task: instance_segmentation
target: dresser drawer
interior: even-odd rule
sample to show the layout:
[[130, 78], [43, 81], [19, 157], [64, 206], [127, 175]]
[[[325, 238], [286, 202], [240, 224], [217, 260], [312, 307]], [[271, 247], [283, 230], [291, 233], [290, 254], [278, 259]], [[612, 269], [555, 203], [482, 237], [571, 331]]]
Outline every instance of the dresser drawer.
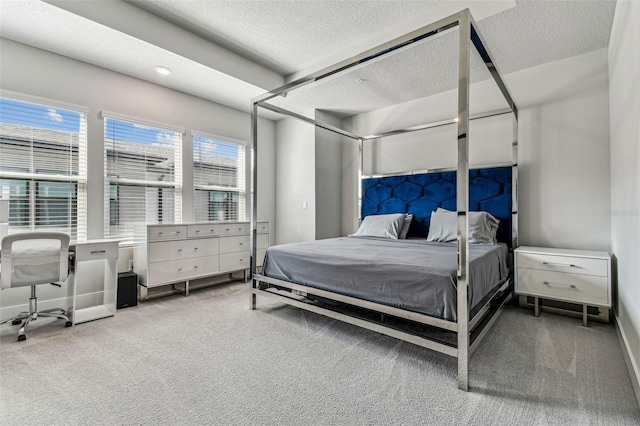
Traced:
[[187, 233], [189, 238], [210, 237], [219, 235], [220, 231], [217, 224], [198, 224], [196, 225], [188, 225], [188, 229]]
[[610, 303], [608, 291], [608, 277], [603, 277], [591, 275], [567, 273], [523, 268], [519, 265], [517, 273], [516, 289], [516, 293], [546, 298], [561, 300], [582, 304], [593, 304], [603, 306], [610, 307]]
[[152, 287], [156, 285], [187, 280], [219, 272], [219, 263], [218, 256], [207, 256], [203, 257], [191, 258], [153, 263], [149, 264], [147, 287]]
[[604, 277], [608, 277], [608, 260], [602, 259], [544, 254], [530, 253], [517, 253], [516, 257], [517, 267], [549, 271], [564, 272], [574, 274], [579, 274], [599, 276]]
[[176, 226], [152, 226], [148, 227], [148, 241], [153, 241], [172, 240], [186, 238], [187, 236], [187, 226], [181, 225]]
[[228, 253], [241, 252], [249, 250], [249, 237], [247, 234], [246, 236], [226, 237], [219, 239], [220, 253]]
[[269, 222], [258, 222], [257, 225], [257, 233], [260, 234], [264, 234], [269, 233]]
[[162, 261], [182, 259], [186, 258], [216, 255], [219, 253], [218, 242], [218, 238], [209, 238], [205, 239], [181, 240], [171, 241], [153, 242], [149, 243], [149, 263]]
[[259, 234], [261, 235], [257, 235], [257, 243], [256, 245], [257, 249], [265, 249], [269, 247], [269, 235], [267, 234]]
[[113, 241], [109, 242], [89, 243], [78, 243], [75, 247], [75, 251], [76, 261], [81, 261], [97, 259], [117, 259], [119, 256], [119, 245], [117, 241]]
[[246, 269], [250, 267], [250, 254], [248, 251], [243, 252], [220, 254], [220, 271], [233, 271], [242, 269]]
[[223, 236], [246, 235], [249, 235], [249, 224], [244, 222], [242, 223], [219, 223], [214, 225], [218, 233], [218, 235]]

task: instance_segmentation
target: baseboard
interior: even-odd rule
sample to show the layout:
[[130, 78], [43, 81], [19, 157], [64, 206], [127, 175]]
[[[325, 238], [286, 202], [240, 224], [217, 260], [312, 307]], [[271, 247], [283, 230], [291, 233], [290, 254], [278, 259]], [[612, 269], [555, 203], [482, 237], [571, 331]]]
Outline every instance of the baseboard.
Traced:
[[617, 316], [615, 316], [615, 327], [623, 354], [624, 359], [628, 370], [632, 386], [638, 406], [640, 407], [640, 371], [634, 359], [631, 355], [629, 344], [622, 328], [620, 328]]

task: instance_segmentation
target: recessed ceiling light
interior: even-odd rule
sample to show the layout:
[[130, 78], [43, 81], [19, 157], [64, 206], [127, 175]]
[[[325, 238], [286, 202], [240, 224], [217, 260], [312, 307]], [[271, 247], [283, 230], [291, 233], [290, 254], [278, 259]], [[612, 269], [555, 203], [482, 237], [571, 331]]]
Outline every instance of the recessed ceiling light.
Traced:
[[163, 66], [156, 66], [153, 68], [157, 71], [156, 72], [162, 75], [169, 75], [173, 72], [168, 68]]
[[359, 83], [363, 83], [367, 81], [366, 80], [361, 78], [357, 78], [359, 79], [355, 80]]

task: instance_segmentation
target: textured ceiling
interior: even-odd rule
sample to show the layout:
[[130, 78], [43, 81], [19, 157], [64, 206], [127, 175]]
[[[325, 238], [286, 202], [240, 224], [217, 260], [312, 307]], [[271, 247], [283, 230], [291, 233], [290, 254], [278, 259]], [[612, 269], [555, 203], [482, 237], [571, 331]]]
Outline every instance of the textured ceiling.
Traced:
[[[150, 1], [132, 0], [125, 3], [119, 0], [48, 1], [53, 4], [32, 0], [1, 0], [0, 5], [0, 36], [18, 41], [247, 111], [252, 97], [274, 87], [258, 87], [256, 81], [246, 81], [246, 65], [236, 64], [237, 73], [233, 72], [233, 64], [223, 70], [189, 52], [196, 45], [214, 53], [216, 44], [260, 64], [284, 76], [302, 73], [374, 46], [389, 38], [428, 23], [444, 11], [483, 6], [494, 11], [483, 15], [473, 12], [493, 57], [504, 74], [606, 47], [608, 43], [615, 5], [615, 0], [516, 0], [512, 9], [513, 1], [412, 1], [396, 0], [372, 1], [306, 0], [284, 1], [236, 0], [162, 0]], [[355, 71], [290, 94], [287, 100], [298, 105], [336, 111], [349, 114], [375, 109], [455, 88], [457, 69], [457, 30], [449, 33]], [[123, 5], [156, 19], [143, 22], [123, 14], [112, 13], [111, 22], [101, 18], [106, 7], [123, 11]], [[472, 62], [472, 81], [478, 81], [490, 77], [478, 59]], [[150, 71], [154, 65], [165, 65], [177, 72], [164, 79]], [[190, 41], [174, 39], [176, 25], [196, 35]], [[138, 32], [116, 24], [128, 20], [127, 25], [140, 27]], [[73, 9], [72, 2], [82, 6]], [[93, 13], [82, 13], [94, 7]]]
[[[524, 1], [520, 0], [516, 7], [478, 22], [480, 31], [495, 62], [503, 75], [542, 64], [592, 51], [607, 46], [616, 2], [610, 1]], [[421, 44], [356, 71], [313, 86], [309, 86], [289, 94], [290, 101], [300, 105], [313, 105], [317, 108], [339, 112], [346, 115], [377, 109], [446, 91], [457, 87], [457, 57], [458, 33], [457, 28], [435, 39], [429, 39]], [[477, 53], [472, 50], [471, 81], [476, 82], [489, 79], [490, 75]]]
[[413, 16], [424, 13], [442, 1], [352, 0], [298, 0], [290, 1], [222, 0], [204, 1], [182, 0], [128, 0], [133, 4], [198, 34], [204, 38], [224, 46], [285, 75], [302, 70], [346, 47], [366, 40], [374, 33], [388, 25], [404, 21]]

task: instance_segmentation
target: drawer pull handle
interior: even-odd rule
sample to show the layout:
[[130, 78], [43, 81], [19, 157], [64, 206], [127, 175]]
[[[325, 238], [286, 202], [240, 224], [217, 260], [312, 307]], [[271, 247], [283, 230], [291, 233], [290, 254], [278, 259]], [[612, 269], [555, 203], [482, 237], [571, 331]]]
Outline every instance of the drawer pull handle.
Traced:
[[196, 233], [200, 233], [201, 231], [200, 230], [196, 230]]
[[559, 263], [543, 262], [544, 265], [552, 266], [569, 267], [575, 268], [578, 267], [574, 264], [565, 264]]
[[244, 259], [242, 258], [238, 261], [242, 262]]
[[226, 228], [226, 231], [229, 231], [230, 229], [231, 228]]
[[[572, 284], [571, 285], [559, 284], [554, 285], [557, 287], [561, 287], [568, 288], [576, 289], [576, 286]], [[548, 286], [553, 287], [553, 283], [547, 282], [549, 281], [544, 281], [543, 283]]]
[[194, 265], [194, 269], [198, 269], [198, 268], [197, 264], [195, 267]]
[[159, 236], [164, 234], [165, 233], [161, 231], [159, 232], [158, 233]]
[[461, 251], [461, 247], [462, 241], [461, 237], [457, 237], [457, 265], [458, 263], [457, 272], [457, 277], [462, 278], [462, 272]]
[[96, 251], [91, 251], [91, 254], [102, 254], [106, 253], [106, 250], [94, 250]]
[[238, 230], [240, 231], [244, 228], [241, 227], [239, 227]]
[[183, 268], [178, 268], [178, 272], [182, 272]]
[[175, 231], [176, 234], [181, 234], [181, 231]]
[[244, 244], [241, 242], [238, 244], [241, 246]]
[[184, 250], [182, 249], [178, 249], [178, 252], [182, 252]]
[[194, 251], [197, 251], [198, 249], [198, 247], [196, 247], [195, 246]]

